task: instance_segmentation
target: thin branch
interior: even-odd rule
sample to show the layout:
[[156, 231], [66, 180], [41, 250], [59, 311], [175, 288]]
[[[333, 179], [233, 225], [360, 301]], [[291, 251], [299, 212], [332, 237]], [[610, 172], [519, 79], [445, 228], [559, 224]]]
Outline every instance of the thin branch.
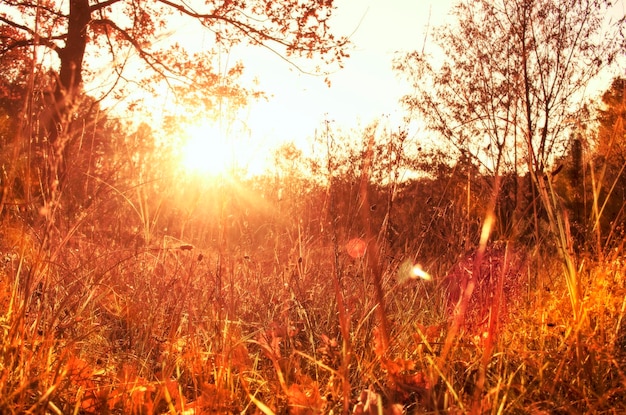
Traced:
[[118, 32], [126, 41], [132, 45], [139, 55], [148, 65], [160, 75], [167, 79], [167, 76], [163, 70], [164, 69], [171, 72], [171, 70], [152, 54], [143, 48], [136, 39], [132, 36], [124, 29], [120, 27], [114, 22], [108, 18], [93, 20], [92, 25], [103, 25], [111, 28]]
[[[199, 13], [182, 5], [175, 3], [169, 0], [157, 0], [160, 2], [181, 12], [186, 15], [199, 20], [217, 20], [222, 21], [232, 26], [242, 32], [245, 36], [262, 45], [264, 41], [269, 41], [274, 42], [283, 46], [290, 50], [301, 52], [307, 52], [324, 51], [328, 47], [312, 48], [301, 47], [287, 42], [283, 39], [269, 34], [246, 23], [226, 17], [227, 16], [211, 13], [207, 14]], [[346, 42], [338, 42], [336, 46], [341, 46]]]
[[33, 30], [26, 26], [13, 21], [1, 15], [0, 16], [0, 22], [3, 22], [12, 27], [26, 32], [33, 36], [36, 34]]
[[20, 7], [42, 10], [50, 14], [51, 15], [58, 17], [68, 17], [56, 10], [41, 4], [38, 2], [34, 3], [26, 2], [20, 2], [13, 5], [11, 6]]
[[60, 51], [62, 49], [51, 40], [62, 40], [62, 37], [54, 37], [52, 38], [40, 38], [36, 41], [33, 39], [25, 39], [17, 40], [11, 43], [0, 49], [0, 55], [4, 55], [12, 51], [17, 49], [24, 48], [32, 46], [43, 46], [47, 47], [52, 50], [58, 54]]
[[116, 3], [118, 3], [123, 0], [109, 0], [99, 3], [97, 3], [91, 6], [90, 9], [93, 12], [97, 11], [112, 5]]

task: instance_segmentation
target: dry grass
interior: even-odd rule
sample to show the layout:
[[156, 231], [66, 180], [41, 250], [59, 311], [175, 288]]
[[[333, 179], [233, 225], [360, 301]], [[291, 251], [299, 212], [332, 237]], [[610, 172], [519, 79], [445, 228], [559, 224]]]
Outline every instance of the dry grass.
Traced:
[[[299, 239], [276, 235], [275, 253], [242, 255], [238, 246], [220, 253], [218, 247], [193, 247], [162, 236], [157, 246], [124, 248], [124, 239], [113, 242], [77, 233], [69, 238], [59, 237], [46, 248], [37, 244], [43, 235], [12, 220], [3, 225], [0, 291], [2, 341], [0, 389], [1, 413], [273, 413], [379, 413], [458, 413], [469, 412], [475, 403], [476, 387], [482, 360], [487, 359], [484, 386], [480, 395], [480, 413], [617, 413], [625, 411], [626, 363], [626, 278], [623, 258], [599, 263], [580, 263], [584, 318], [576, 320], [572, 315], [567, 288], [558, 272], [558, 259], [542, 258], [543, 269], [533, 269], [533, 259], [515, 260], [515, 271], [506, 272], [497, 332], [487, 330], [496, 278], [503, 267], [504, 250], [492, 247], [485, 256], [483, 276], [467, 311], [467, 317], [444, 363], [438, 360], [449, 325], [458, 281], [474, 261], [470, 255], [455, 264], [439, 265], [448, 275], [434, 274], [433, 281], [397, 278], [404, 260], [413, 260], [408, 252], [393, 253], [394, 258], [383, 262], [382, 282], [390, 328], [389, 348], [384, 350], [376, 313], [377, 303], [364, 259], [352, 259], [340, 244], [337, 271], [334, 267], [332, 246], [301, 231]], [[349, 348], [343, 347], [332, 274], [338, 272], [349, 331]], [[488, 334], [493, 345], [485, 359], [485, 344]]]
[[[329, 161], [329, 187], [323, 187], [300, 178], [229, 181], [207, 187], [195, 180], [159, 177], [164, 157], [134, 165], [134, 156], [143, 150], [115, 151], [110, 169], [92, 173], [86, 185], [80, 163], [42, 208], [32, 187], [33, 200], [3, 200], [0, 234], [0, 414], [191, 414], [214, 413], [312, 414], [565, 413], [626, 413], [626, 271], [621, 243], [604, 260], [562, 251], [572, 243], [558, 203], [546, 218], [520, 218], [511, 233], [523, 234], [532, 223], [555, 229], [556, 240], [535, 229], [540, 238], [487, 242], [488, 229], [479, 243], [481, 220], [491, 217], [482, 204], [489, 186], [470, 191], [464, 180], [442, 174], [413, 186], [374, 186], [369, 179], [375, 153], [371, 142], [360, 175], [335, 177]], [[433, 280], [417, 278], [412, 269], [420, 261]]]

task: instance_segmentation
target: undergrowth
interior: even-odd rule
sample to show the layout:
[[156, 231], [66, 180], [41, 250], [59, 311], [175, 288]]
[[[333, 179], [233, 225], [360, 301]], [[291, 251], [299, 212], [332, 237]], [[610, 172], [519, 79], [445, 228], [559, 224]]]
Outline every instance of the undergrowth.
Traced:
[[[466, 311], [466, 318], [444, 363], [438, 360], [454, 313], [456, 285], [473, 261], [470, 254], [454, 264], [438, 264], [447, 274], [432, 273], [432, 281], [402, 277], [403, 263], [416, 260], [407, 252], [396, 252], [382, 261], [382, 281], [390, 332], [388, 350], [383, 350], [372, 280], [368, 277], [366, 259], [349, 257], [344, 245], [340, 247], [336, 271], [332, 246], [311, 239], [295, 249], [277, 235], [276, 250], [268, 257], [189, 245], [163, 236], [157, 246], [122, 248], [123, 244], [77, 235], [57, 243], [54, 257], [37, 243], [43, 237], [36, 230], [5, 219], [2, 229], [1, 299], [3, 340], [1, 358], [0, 405], [1, 413], [296, 413], [468, 413], [475, 403], [481, 361], [486, 360], [484, 385], [478, 396], [481, 413], [615, 413], [625, 411], [626, 331], [626, 275], [621, 255], [608, 262], [580, 262], [580, 282], [584, 292], [582, 320], [573, 318], [565, 284], [558, 274], [558, 260], [542, 257], [542, 269], [534, 268], [533, 253], [519, 246], [514, 271], [507, 273], [497, 329], [488, 329], [493, 295], [477, 289]], [[493, 248], [484, 257], [483, 287], [489, 287], [503, 265], [504, 250]], [[332, 272], [339, 273], [351, 346], [346, 348], [341, 334]], [[491, 335], [492, 351], [485, 357], [486, 341]]]
[[[0, 205], [0, 414], [185, 414], [224, 413], [301, 414], [492, 414], [625, 413], [626, 409], [626, 282], [620, 205], [607, 236], [596, 211], [593, 244], [585, 244], [583, 224], [571, 222], [552, 175], [487, 177], [465, 159], [451, 166], [442, 161], [418, 181], [400, 181], [398, 167], [406, 134], [388, 135], [382, 143], [375, 142], [375, 126], [365, 131], [364, 149], [336, 148], [340, 140], [326, 134], [327, 165], [308, 166], [318, 181], [301, 174], [298, 155], [289, 147], [284, 155], [291, 166], [289, 175], [242, 180], [234, 174], [205, 184], [200, 178], [175, 175], [165, 150], [156, 146], [147, 132], [130, 137], [114, 129], [101, 136], [111, 154], [95, 153], [68, 137], [63, 175], [51, 183], [33, 174], [46, 166], [26, 166], [31, 149], [18, 133], [13, 143], [20, 160], [3, 177]], [[601, 184], [594, 182], [593, 199], [599, 201]], [[543, 190], [540, 195], [524, 187], [532, 182]], [[577, 244], [569, 231], [577, 225], [580, 229]], [[515, 183], [501, 193], [500, 181]], [[3, 156], [3, 166], [13, 160]]]

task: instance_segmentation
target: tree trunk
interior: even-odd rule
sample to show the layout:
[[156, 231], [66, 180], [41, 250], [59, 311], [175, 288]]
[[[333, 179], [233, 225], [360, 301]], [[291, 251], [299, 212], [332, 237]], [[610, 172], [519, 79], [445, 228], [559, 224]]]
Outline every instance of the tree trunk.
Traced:
[[48, 156], [46, 168], [48, 198], [52, 197], [56, 192], [64, 174], [64, 165], [68, 161], [64, 159], [64, 152], [66, 145], [72, 134], [71, 127], [71, 113], [82, 82], [83, 61], [87, 42], [87, 28], [91, 18], [91, 11], [88, 0], [70, 0], [70, 10], [68, 18], [68, 29], [64, 47], [58, 50], [58, 55], [60, 59], [60, 69], [55, 88], [43, 117], [42, 124], [45, 137], [48, 144]]

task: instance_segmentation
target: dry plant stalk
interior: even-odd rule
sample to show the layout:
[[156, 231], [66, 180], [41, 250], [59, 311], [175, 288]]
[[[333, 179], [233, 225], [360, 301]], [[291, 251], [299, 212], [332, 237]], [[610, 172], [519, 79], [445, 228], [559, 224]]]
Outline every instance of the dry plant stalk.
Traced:
[[505, 247], [503, 266], [496, 274], [496, 288], [493, 301], [490, 308], [489, 317], [488, 329], [484, 344], [484, 348], [479, 368], [478, 378], [473, 398], [473, 413], [481, 413], [482, 409], [481, 401], [481, 394], [485, 386], [486, 374], [490, 359], [493, 352], [496, 334], [498, 330], [498, 323], [499, 319], [500, 305], [503, 299], [504, 285], [504, 279], [508, 273], [509, 263], [509, 244], [507, 243]]
[[[495, 220], [494, 213], [500, 186], [500, 177], [496, 176], [494, 187], [487, 210], [486, 216], [482, 226], [479, 244], [473, 264], [471, 274], [464, 273], [464, 281], [461, 282], [461, 294], [458, 302], [454, 310], [454, 314], [453, 319], [449, 327], [440, 356], [436, 361], [436, 367], [430, 374], [432, 386], [436, 384], [439, 377], [445, 378], [448, 370], [447, 365], [447, 358], [452, 349], [454, 343], [458, 333], [464, 322], [469, 302], [476, 287], [477, 282], [481, 281], [482, 264], [488, 242], [492, 232]], [[472, 413], [480, 413], [480, 397], [483, 385], [479, 384], [475, 391], [472, 409]], [[488, 360], [490, 356], [491, 350], [484, 350], [483, 361]]]
[[380, 262], [380, 248], [377, 242], [377, 237], [372, 230], [369, 208], [368, 186], [372, 165], [374, 146], [374, 135], [372, 131], [369, 137], [367, 145], [367, 150], [363, 166], [359, 192], [360, 198], [358, 208], [364, 229], [367, 246], [366, 250], [367, 268], [372, 276], [375, 293], [375, 298], [377, 306], [376, 313], [378, 319], [381, 344], [381, 355], [385, 354], [389, 347], [390, 341], [390, 332], [389, 323], [387, 318], [382, 283], [382, 268]]
[[[342, 380], [343, 398], [343, 413], [347, 415], [350, 411], [350, 395], [351, 387], [349, 379], [349, 368], [352, 352], [352, 346], [350, 340], [350, 319], [347, 313], [344, 296], [341, 285], [341, 274], [339, 262], [339, 250], [336, 224], [333, 222], [331, 228], [332, 233], [331, 235], [333, 250], [332, 272], [333, 280], [333, 288], [337, 304], [340, 329], [342, 337], [342, 358], [340, 370], [339, 372]], [[334, 194], [332, 190], [333, 178], [332, 176], [331, 159], [329, 155], [328, 161], [330, 204], [329, 202], [330, 217], [336, 217]], [[330, 145], [330, 141], [327, 141], [327, 147], [328, 154], [331, 155]]]

